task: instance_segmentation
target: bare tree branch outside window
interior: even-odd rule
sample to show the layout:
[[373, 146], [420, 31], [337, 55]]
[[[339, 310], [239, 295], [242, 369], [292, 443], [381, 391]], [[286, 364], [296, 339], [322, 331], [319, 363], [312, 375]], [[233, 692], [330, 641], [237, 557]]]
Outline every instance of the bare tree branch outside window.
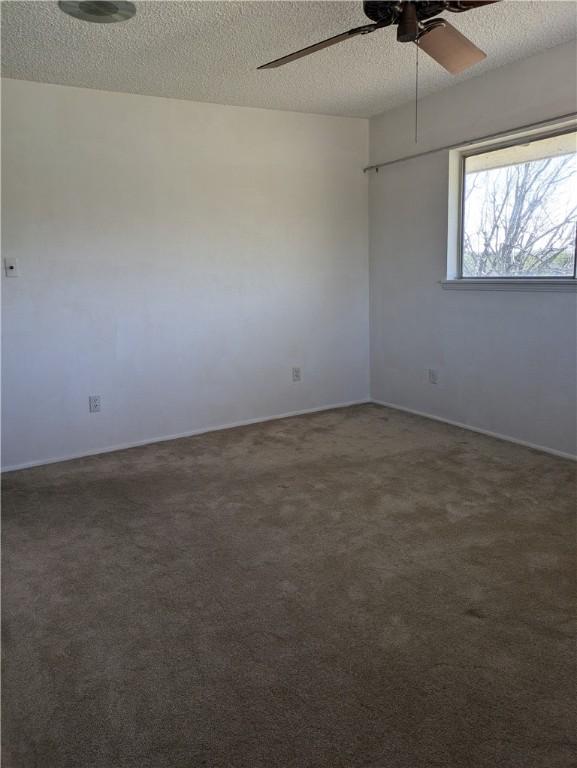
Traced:
[[464, 277], [570, 277], [574, 276], [577, 217], [577, 152], [471, 172], [465, 171], [462, 273]]

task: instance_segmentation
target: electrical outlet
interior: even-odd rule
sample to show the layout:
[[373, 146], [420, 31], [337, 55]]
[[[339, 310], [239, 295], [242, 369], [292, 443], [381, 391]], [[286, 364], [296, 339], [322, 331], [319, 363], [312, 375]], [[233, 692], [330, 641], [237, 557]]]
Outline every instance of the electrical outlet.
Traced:
[[97, 413], [101, 411], [101, 399], [100, 395], [93, 395], [89, 397], [89, 413]]
[[429, 384], [436, 385], [440, 384], [439, 383], [439, 373], [437, 369], [433, 369], [429, 368], [428, 370], [427, 368], [427, 375]]
[[13, 258], [4, 258], [4, 271], [6, 277], [19, 277], [18, 264], [17, 259]]
[[302, 378], [301, 373], [301, 368], [299, 367], [293, 367], [292, 370], [292, 381], [295, 382], [301, 382]]

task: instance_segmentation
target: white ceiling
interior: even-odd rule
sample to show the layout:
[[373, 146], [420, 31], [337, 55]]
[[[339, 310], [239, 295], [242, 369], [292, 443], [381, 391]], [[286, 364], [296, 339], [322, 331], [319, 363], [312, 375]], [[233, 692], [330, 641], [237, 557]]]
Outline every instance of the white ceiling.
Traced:
[[[2, 72], [5, 77], [227, 104], [350, 116], [371, 116], [414, 97], [415, 45], [396, 43], [394, 27], [348, 41], [275, 70], [256, 71], [258, 65], [368, 21], [359, 2], [320, 2], [272, 0], [177, 2], [166, 0], [136, 2], [137, 16], [122, 24], [91, 24], [68, 17], [59, 10], [55, 2], [31, 0], [3, 0], [2, 5]], [[577, 37], [577, 3], [569, 0], [511, 0], [460, 14], [446, 14], [453, 24], [488, 53], [488, 59], [457, 78], [448, 74], [424, 54], [419, 57], [420, 91], [423, 95]]]

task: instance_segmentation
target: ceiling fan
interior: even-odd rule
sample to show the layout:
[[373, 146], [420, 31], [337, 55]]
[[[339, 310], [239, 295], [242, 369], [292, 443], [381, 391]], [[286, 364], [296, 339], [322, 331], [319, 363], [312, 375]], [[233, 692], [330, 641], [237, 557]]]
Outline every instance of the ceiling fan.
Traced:
[[486, 54], [448, 22], [442, 18], [433, 18], [445, 11], [459, 13], [497, 2], [499, 0], [427, 0], [396, 2], [377, 0], [364, 0], [363, 9], [365, 14], [373, 23], [357, 27], [262, 65], [258, 69], [275, 68], [315, 52], [360, 35], [366, 35], [384, 27], [397, 25], [397, 41], [404, 43], [409, 42], [417, 43], [419, 47], [452, 74], [457, 74], [486, 58]]

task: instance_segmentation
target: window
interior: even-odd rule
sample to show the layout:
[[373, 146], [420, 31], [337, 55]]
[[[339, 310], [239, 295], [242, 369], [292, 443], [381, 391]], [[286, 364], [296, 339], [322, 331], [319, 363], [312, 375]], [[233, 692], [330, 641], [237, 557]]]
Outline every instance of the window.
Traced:
[[513, 145], [460, 154], [462, 172], [459, 270], [456, 277], [472, 279], [557, 278], [575, 278], [577, 223], [577, 132], [573, 131], [543, 138], [523, 138]]

